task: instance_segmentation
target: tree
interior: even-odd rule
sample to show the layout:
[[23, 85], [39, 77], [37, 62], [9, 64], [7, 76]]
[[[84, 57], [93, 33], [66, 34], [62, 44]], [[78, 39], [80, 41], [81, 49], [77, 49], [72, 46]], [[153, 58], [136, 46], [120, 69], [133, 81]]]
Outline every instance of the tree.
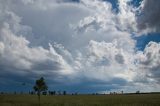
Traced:
[[48, 88], [43, 77], [39, 78], [41, 79], [36, 80], [36, 82], [33, 88], [35, 91], [36, 92], [37, 92], [39, 103], [40, 106], [40, 96], [42, 91], [44, 91], [48, 90]]

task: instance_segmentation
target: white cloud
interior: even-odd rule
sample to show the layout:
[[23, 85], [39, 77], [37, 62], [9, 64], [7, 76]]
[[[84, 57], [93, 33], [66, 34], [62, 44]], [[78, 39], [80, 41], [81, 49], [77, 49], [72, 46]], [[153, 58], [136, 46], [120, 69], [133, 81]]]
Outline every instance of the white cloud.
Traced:
[[[109, 81], [118, 78], [120, 78], [126, 81], [126, 82], [131, 81], [132, 81], [135, 74], [130, 68], [132, 68], [134, 60], [131, 58], [132, 54], [131, 53], [126, 51], [122, 48], [119, 48], [118, 45], [117, 41], [116, 41], [109, 43], [102, 41], [104, 42], [98, 42], [91, 40], [85, 51], [85, 55], [84, 53], [83, 56], [81, 54], [77, 57], [76, 62], [77, 65], [76, 69], [78, 70], [78, 76], [80, 76], [94, 80]], [[78, 67], [80, 68], [77, 69], [77, 68]], [[113, 83], [114, 85], [114, 82]]]
[[117, 15], [118, 25], [117, 27], [121, 30], [129, 31], [131, 33], [137, 32], [137, 27], [136, 16], [135, 11], [136, 13], [136, 8], [134, 7], [130, 4], [131, 0], [118, 0], [119, 9], [119, 13]]
[[3, 54], [4, 50], [4, 45], [1, 41], [0, 43], [0, 55]]
[[149, 77], [149, 80], [157, 81], [159, 84], [160, 78], [159, 80], [160, 72], [159, 73], [160, 65], [160, 60], [159, 62], [160, 56], [160, 44], [155, 42], [149, 42], [148, 46], [147, 44], [144, 50], [143, 54], [141, 54], [141, 59], [138, 61], [140, 61], [139, 66], [141, 70], [146, 72], [145, 74], [148, 79]]

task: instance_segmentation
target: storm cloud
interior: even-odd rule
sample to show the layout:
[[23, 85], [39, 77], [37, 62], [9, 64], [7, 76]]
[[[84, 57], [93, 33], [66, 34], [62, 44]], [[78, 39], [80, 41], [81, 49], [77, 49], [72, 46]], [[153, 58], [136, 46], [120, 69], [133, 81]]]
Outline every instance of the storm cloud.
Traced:
[[140, 7], [140, 11], [139, 15], [137, 19], [138, 19], [138, 28], [141, 30], [146, 30], [146, 32], [160, 32], [160, 19], [159, 16], [160, 18], [159, 10], [160, 12], [160, 8], [159, 4], [160, 6], [160, 1], [158, 0], [153, 0], [155, 1], [151, 0], [143, 0]]

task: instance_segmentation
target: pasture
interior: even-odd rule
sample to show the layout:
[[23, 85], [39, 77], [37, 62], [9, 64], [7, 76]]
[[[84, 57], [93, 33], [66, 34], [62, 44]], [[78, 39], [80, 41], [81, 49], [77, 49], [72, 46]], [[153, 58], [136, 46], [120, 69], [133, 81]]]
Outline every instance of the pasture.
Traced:
[[[125, 95], [56, 95], [52, 96], [46, 95], [41, 96], [41, 104], [40, 106], [160, 106], [160, 94], [127, 94]], [[7, 94], [3, 95], [0, 95], [0, 106], [39, 106], [37, 95], [16, 95]]]

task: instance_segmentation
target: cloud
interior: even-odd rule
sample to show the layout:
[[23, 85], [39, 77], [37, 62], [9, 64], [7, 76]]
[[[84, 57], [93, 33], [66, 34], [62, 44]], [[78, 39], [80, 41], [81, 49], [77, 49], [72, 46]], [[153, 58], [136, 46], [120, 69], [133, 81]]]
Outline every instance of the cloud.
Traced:
[[140, 7], [140, 13], [139, 13], [140, 15], [138, 17], [138, 28], [141, 30], [147, 30], [143, 32], [147, 32], [145, 33], [149, 32], [159, 32], [160, 28], [160, 21], [159, 17], [160, 17], [159, 13], [160, 9], [159, 4], [160, 6], [160, 1], [156, 0], [155, 1], [149, 0], [143, 0]]
[[128, 4], [132, 1], [130, 0], [119, 0], [118, 3], [118, 7], [119, 11], [118, 13], [114, 11], [110, 2], [106, 2], [97, 0], [82, 0], [81, 2], [89, 8], [94, 12], [94, 15], [92, 16], [87, 17], [80, 21], [79, 26], [76, 28], [80, 30], [78, 31], [83, 31], [85, 29], [86, 31], [91, 30], [104, 30], [108, 31], [113, 30], [118, 30], [122, 32], [126, 31], [127, 32], [136, 32], [137, 30], [137, 26], [136, 28], [137, 23], [136, 20], [136, 16], [135, 11], [136, 13], [136, 8], [135, 8], [131, 5]]
[[148, 73], [146, 73], [146, 76], [151, 79], [151, 80], [156, 81], [159, 83], [160, 79], [159, 80], [160, 73], [159, 71], [160, 67], [159, 63], [160, 63], [159, 59], [160, 57], [160, 44], [155, 42], [149, 42], [146, 46], [144, 50], [143, 54], [141, 54], [140, 64], [138, 65], [140, 65], [140, 69], [146, 71], [148, 71]]
[[[78, 56], [77, 59], [75, 59], [78, 64], [79, 67], [74, 70], [77, 70], [77, 75], [74, 76], [79, 79], [80, 79], [80, 83], [81, 81], [82, 83], [88, 80], [95, 82], [98, 81], [106, 82], [106, 84], [110, 83], [114, 84], [113, 85], [118, 83], [117, 80], [117, 79], [121, 79], [119, 83], [121, 83], [121, 80], [125, 82], [124, 85], [130, 82], [132, 82], [135, 74], [130, 68], [132, 68], [133, 62], [134, 61], [130, 58], [131, 56], [131, 54], [122, 49], [117, 46], [118, 44], [116, 41], [109, 43], [102, 41], [104, 42], [99, 42], [91, 40], [85, 51], [85, 54], [81, 55]], [[118, 57], [119, 55], [120, 57], [120, 58]], [[106, 86], [105, 83], [104, 86]], [[86, 80], [81, 80], [84, 79]], [[78, 80], [77, 82], [79, 82]]]
[[[29, 47], [29, 41], [28, 41], [23, 37], [18, 37], [13, 34], [9, 29], [10, 28], [5, 27], [1, 29], [1, 37], [0, 35], [1, 41], [1, 45], [3, 45], [3, 48], [1, 48], [2, 53], [1, 54], [1, 60], [3, 60], [2, 63], [6, 64], [7, 63], [11, 63], [8, 65], [13, 65], [12, 68], [14, 67], [18, 69], [21, 69], [32, 70], [33, 67], [33, 70], [43, 70], [45, 68], [52, 71], [56, 70], [63, 69], [63, 65], [65, 67], [66, 64], [61, 55], [57, 54], [52, 46], [50, 44], [50, 50], [47, 50], [42, 47]], [[41, 68], [42, 66], [42, 69]]]
[[30, 75], [30, 78], [33, 78], [33, 76], [41, 76], [45, 75], [49, 77], [59, 75], [59, 76], [64, 75], [70, 74], [72, 73], [72, 69], [63, 58], [62, 56], [55, 51], [54, 47], [50, 44], [48, 45], [50, 46], [49, 50], [47, 49], [45, 49], [41, 46], [36, 47], [32, 46], [30, 46], [30, 41], [29, 41], [22, 35], [16, 35], [18, 34], [22, 34], [21, 31], [28, 31], [24, 29], [27, 28], [29, 28], [19, 24], [22, 22], [18, 19], [21, 19], [13, 13], [12, 13], [5, 11], [5, 16], [9, 16], [8, 15], [11, 17], [7, 17], [3, 18], [6, 20], [2, 20], [0, 30], [0, 64], [2, 72], [0, 73], [3, 73], [8, 74], [8, 73], [17, 75], [22, 76]]
[[0, 54], [2, 54], [4, 50], [4, 45], [1, 41], [0, 44], [0, 49], [1, 47], [0, 51], [1, 49]]
[[[131, 5], [131, 0], [118, 0], [118, 12], [115, 13], [110, 2], [98, 0], [81, 0], [75, 3], [71, 2], [71, 0], [63, 0], [59, 1], [47, 0], [46, 1], [42, 0], [7, 0], [5, 1], [0, 1], [0, 69], [3, 80], [17, 78], [16, 81], [19, 81], [24, 78], [30, 83], [37, 77], [41, 76], [45, 76], [49, 82], [49, 86], [57, 89], [61, 87], [69, 90], [73, 90], [73, 86], [77, 86], [81, 88], [74, 88], [74, 91], [79, 90], [86, 92], [93, 88], [94, 92], [114, 89], [129, 89], [133, 91], [133, 85], [136, 89], [140, 89], [140, 87], [155, 84], [158, 89], [159, 78], [158, 80], [159, 66], [158, 57], [159, 44], [152, 42], [149, 43], [144, 51], [138, 51], [136, 47], [136, 40], [132, 38], [134, 33], [135, 35], [139, 31], [145, 30], [147, 28], [138, 29], [139, 25], [136, 18], [140, 18], [136, 14], [137, 8]], [[9, 76], [5, 78], [6, 74]], [[143, 6], [142, 10], [144, 10]]]

